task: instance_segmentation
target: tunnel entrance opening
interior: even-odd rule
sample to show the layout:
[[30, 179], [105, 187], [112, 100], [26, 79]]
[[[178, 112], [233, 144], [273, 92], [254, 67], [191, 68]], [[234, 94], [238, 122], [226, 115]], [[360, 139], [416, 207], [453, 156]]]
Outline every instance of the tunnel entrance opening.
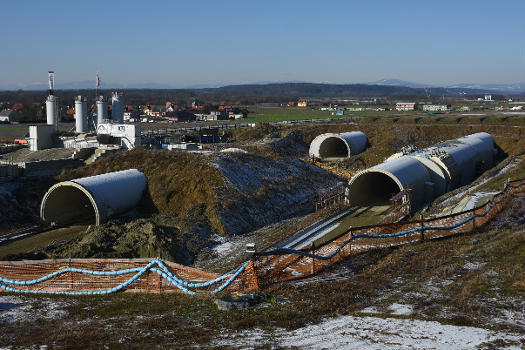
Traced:
[[319, 155], [323, 158], [344, 158], [349, 157], [349, 151], [346, 144], [342, 139], [335, 137], [329, 137], [322, 142], [319, 147]]
[[357, 177], [352, 183], [349, 189], [349, 198], [351, 205], [367, 206], [376, 205], [391, 205], [390, 199], [396, 194], [402, 191], [402, 188], [389, 176], [381, 172], [366, 172]]
[[71, 186], [60, 186], [50, 191], [45, 199], [45, 203], [42, 209], [42, 213], [46, 222], [52, 222], [58, 225], [71, 225], [96, 224], [96, 213], [92, 203], [87, 194], [77, 187]]

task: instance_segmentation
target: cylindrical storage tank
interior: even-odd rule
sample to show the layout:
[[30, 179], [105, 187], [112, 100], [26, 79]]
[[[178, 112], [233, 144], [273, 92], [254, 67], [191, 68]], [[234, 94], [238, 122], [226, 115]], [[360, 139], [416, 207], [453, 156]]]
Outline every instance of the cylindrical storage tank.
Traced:
[[88, 118], [87, 111], [87, 100], [81, 96], [79, 96], [75, 99], [75, 103], [76, 133], [87, 133], [89, 129], [87, 118]]
[[116, 92], [114, 92], [112, 96], [112, 120], [116, 123], [123, 123], [124, 119], [123, 117], [124, 109], [123, 101], [121, 100], [121, 96]]
[[46, 113], [47, 125], [52, 125], [57, 126], [58, 117], [58, 113], [56, 97], [53, 95], [49, 95], [46, 101]]
[[424, 204], [428, 196], [425, 192], [428, 191], [429, 185], [432, 181], [429, 173], [426, 167], [418, 160], [407, 156], [403, 156], [367, 169], [360, 172], [351, 178], [348, 189], [348, 199], [351, 205], [357, 205], [361, 206], [372, 205], [386, 205], [390, 204], [390, 199], [396, 194], [406, 189], [410, 189], [411, 201], [412, 209], [418, 209]]
[[107, 113], [107, 104], [104, 100], [100, 99], [99, 98], [96, 102], [97, 116], [97, 126], [101, 124], [104, 120], [108, 118]]
[[350, 157], [363, 152], [366, 148], [368, 144], [368, 140], [365, 134], [359, 131], [352, 131], [354, 132], [336, 133], [328, 133], [317, 136], [310, 144], [309, 153], [310, 157], [323, 159], [332, 158], [350, 158]]
[[94, 224], [98, 225], [106, 222], [108, 218], [127, 212], [136, 206], [139, 202], [146, 187], [146, 178], [143, 173], [135, 169], [114, 172], [57, 183], [49, 189], [43, 198], [40, 210], [41, 217], [45, 222], [60, 225], [83, 224]]

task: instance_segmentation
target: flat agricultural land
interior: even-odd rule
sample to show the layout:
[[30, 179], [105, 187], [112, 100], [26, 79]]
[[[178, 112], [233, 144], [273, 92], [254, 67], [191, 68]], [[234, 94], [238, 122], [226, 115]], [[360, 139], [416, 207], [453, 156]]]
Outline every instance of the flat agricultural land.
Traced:
[[24, 138], [27, 133], [28, 135], [28, 126], [24, 125], [16, 124], [0, 124], [0, 140], [3, 141], [11, 141], [15, 139], [22, 138]]

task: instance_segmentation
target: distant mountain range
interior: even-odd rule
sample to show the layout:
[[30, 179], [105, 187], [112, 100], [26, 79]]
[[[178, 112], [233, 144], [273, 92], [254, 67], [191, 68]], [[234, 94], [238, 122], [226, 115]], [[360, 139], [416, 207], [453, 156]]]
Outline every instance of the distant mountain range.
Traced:
[[415, 83], [397, 79], [382, 79], [377, 81], [366, 83], [372, 85], [401, 86], [413, 88], [440, 88], [463, 89], [467, 89], [486, 90], [487, 92], [519, 94], [525, 92], [525, 83], [503, 84], [478, 84], [466, 83], [456, 84], [444, 86], [440, 86], [429, 84], [425, 84]]
[[[427, 95], [436, 96], [456, 96], [488, 93], [501, 94], [523, 94], [525, 90], [525, 83], [507, 84], [458, 84], [442, 87], [426, 84], [414, 83], [397, 79], [383, 79], [377, 81], [359, 84], [340, 84], [295, 82], [263, 82], [251, 84], [244, 84], [220, 86], [212, 86], [203, 84], [181, 87], [175, 87], [169, 84], [149, 83], [132, 84], [104, 83], [100, 88], [105, 90], [116, 89], [137, 89], [182, 90], [193, 91], [197, 93], [218, 93], [245, 96], [291, 96], [314, 97], [345, 97], [353, 96], [357, 97], [372, 96], [378, 97], [401, 96], [423, 96]], [[60, 83], [55, 86], [60, 90], [93, 90], [95, 85], [94, 81], [86, 80], [76, 82]], [[15, 89], [0, 86], [0, 90], [14, 90], [39, 91], [47, 89], [47, 85], [35, 83], [21, 86]]]

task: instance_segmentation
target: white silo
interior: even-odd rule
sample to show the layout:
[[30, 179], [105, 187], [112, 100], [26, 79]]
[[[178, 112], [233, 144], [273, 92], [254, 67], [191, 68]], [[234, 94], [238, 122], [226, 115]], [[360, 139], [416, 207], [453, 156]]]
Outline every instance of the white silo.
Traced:
[[87, 133], [89, 129], [88, 125], [87, 104], [87, 100], [85, 97], [79, 96], [75, 99], [75, 106], [76, 128], [76, 133]]
[[107, 110], [107, 104], [104, 100], [102, 96], [101, 96], [97, 99], [96, 103], [97, 117], [97, 126], [104, 122], [105, 119], [108, 119]]
[[46, 103], [46, 107], [47, 125], [54, 125], [56, 130], [57, 126], [58, 116], [57, 104], [57, 100], [55, 96], [50, 94], [47, 98]]
[[114, 92], [112, 96], [112, 120], [116, 123], [123, 123], [124, 119], [123, 117], [124, 109], [123, 101], [121, 100], [121, 96], [117, 93], [119, 92]]

